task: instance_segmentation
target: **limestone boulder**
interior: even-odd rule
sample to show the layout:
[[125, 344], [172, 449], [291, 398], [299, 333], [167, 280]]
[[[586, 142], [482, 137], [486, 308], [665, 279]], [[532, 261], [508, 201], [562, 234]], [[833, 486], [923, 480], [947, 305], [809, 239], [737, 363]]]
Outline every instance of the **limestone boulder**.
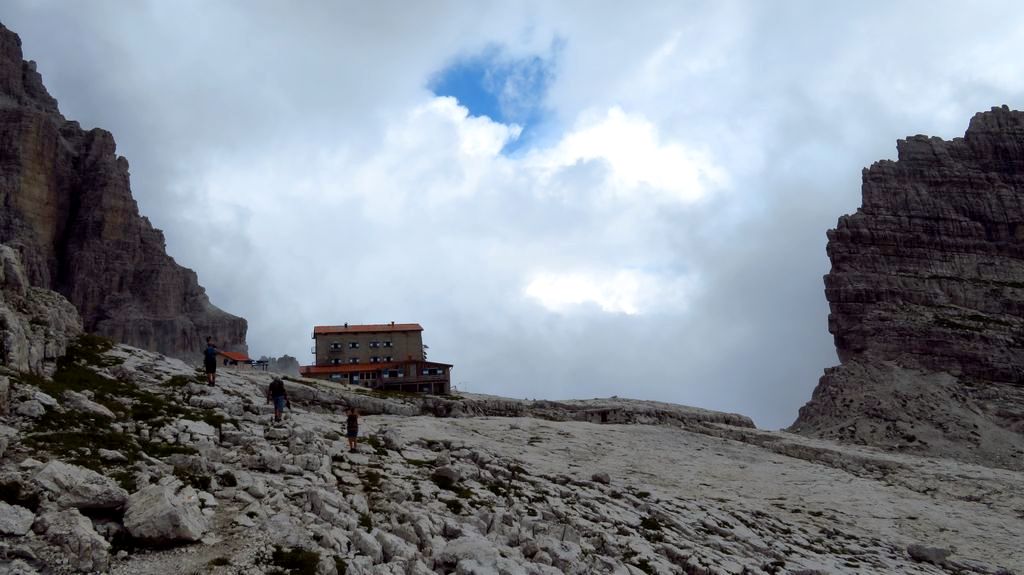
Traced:
[[10, 505], [0, 500], [0, 534], [7, 535], [21, 536], [26, 534], [31, 528], [36, 516], [29, 510], [23, 507], [15, 505]]
[[110, 561], [109, 552], [110, 544], [96, 532], [91, 521], [76, 509], [69, 509], [46, 513], [37, 518], [32, 528], [48, 542], [62, 549], [70, 565], [75, 569], [82, 572], [104, 571], [108, 569]]
[[57, 460], [53, 460], [40, 468], [33, 476], [33, 480], [60, 508], [97, 509], [118, 509], [122, 507], [129, 496], [114, 480], [89, 469]]
[[124, 525], [133, 537], [155, 543], [186, 542], [199, 541], [209, 528], [209, 518], [203, 513], [199, 494], [191, 487], [183, 484], [175, 478], [166, 478], [155, 485], [148, 486], [132, 494], [128, 499], [124, 519]]
[[64, 392], [62, 398], [66, 407], [100, 417], [111, 419], [115, 419], [115, 414], [108, 408], [100, 404], [93, 401], [84, 395], [74, 391], [69, 390]]

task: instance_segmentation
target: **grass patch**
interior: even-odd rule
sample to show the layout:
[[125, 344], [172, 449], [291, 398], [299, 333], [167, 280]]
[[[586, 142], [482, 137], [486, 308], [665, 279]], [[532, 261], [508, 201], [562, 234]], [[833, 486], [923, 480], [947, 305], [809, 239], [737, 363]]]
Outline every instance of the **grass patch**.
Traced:
[[366, 491], [375, 491], [379, 490], [380, 484], [382, 479], [382, 475], [376, 471], [372, 470], [367, 470], [362, 476], [362, 478]]
[[107, 473], [107, 476], [114, 480], [124, 489], [130, 494], [136, 491], [138, 487], [133, 471], [129, 469], [117, 469]]
[[160, 442], [143, 442], [142, 447], [144, 452], [152, 457], [159, 458], [164, 458], [176, 454], [192, 455], [199, 454], [197, 450], [191, 447], [177, 444], [171, 444]]
[[175, 468], [173, 474], [184, 483], [202, 491], [209, 491], [211, 486], [212, 478], [210, 475], [193, 473], [182, 469]]
[[452, 513], [458, 515], [463, 511], [463, 506], [462, 502], [457, 499], [445, 500], [445, 504]]
[[386, 448], [383, 444], [379, 437], [375, 435], [371, 435], [366, 438], [366, 443], [372, 447], [377, 455], [381, 456], [385, 456], [389, 453]]
[[640, 558], [633, 564], [638, 568], [645, 573], [652, 575], [657, 575], [656, 569], [652, 566], [647, 558]]
[[176, 375], [161, 384], [164, 387], [174, 389], [179, 389], [187, 387], [190, 383], [197, 382], [195, 377], [191, 378], [183, 375]]
[[16, 481], [0, 482], [0, 500], [10, 505], [17, 505], [28, 509], [34, 512], [38, 510], [40, 502], [38, 494], [24, 490], [22, 484]]
[[641, 520], [641, 527], [645, 529], [658, 531], [662, 529], [662, 525], [654, 516], [648, 516]]
[[271, 572], [287, 575], [316, 575], [320, 557], [319, 553], [299, 548], [285, 549], [276, 545], [271, 557], [271, 564], [278, 569]]

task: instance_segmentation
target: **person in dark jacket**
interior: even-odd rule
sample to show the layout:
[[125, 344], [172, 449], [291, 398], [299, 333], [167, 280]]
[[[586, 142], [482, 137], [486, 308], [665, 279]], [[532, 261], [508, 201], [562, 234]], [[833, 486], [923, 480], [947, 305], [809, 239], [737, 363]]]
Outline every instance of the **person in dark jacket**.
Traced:
[[204, 353], [204, 365], [207, 377], [207, 382], [208, 386], [214, 386], [215, 384], [218, 349], [212, 340], [212, 336], [208, 336], [206, 339], [207, 346], [203, 353]]
[[274, 408], [274, 422], [281, 422], [283, 411], [286, 405], [290, 410], [290, 402], [283, 381], [279, 378], [274, 378], [268, 388], [267, 395], [267, 403], [273, 402]]
[[354, 407], [349, 407], [347, 417], [347, 427], [346, 434], [348, 441], [350, 452], [357, 452], [358, 422], [358, 410]]

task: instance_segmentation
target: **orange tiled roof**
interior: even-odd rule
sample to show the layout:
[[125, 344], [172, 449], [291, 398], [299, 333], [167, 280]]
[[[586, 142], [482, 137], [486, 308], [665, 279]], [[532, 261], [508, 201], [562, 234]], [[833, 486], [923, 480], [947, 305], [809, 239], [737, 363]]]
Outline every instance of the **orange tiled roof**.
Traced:
[[314, 335], [324, 334], [345, 333], [362, 333], [385, 332], [423, 331], [423, 327], [416, 323], [410, 323], [408, 324], [370, 324], [331, 326], [314, 326]]
[[249, 362], [250, 358], [246, 354], [238, 352], [219, 351], [219, 354], [233, 361], [244, 362]]

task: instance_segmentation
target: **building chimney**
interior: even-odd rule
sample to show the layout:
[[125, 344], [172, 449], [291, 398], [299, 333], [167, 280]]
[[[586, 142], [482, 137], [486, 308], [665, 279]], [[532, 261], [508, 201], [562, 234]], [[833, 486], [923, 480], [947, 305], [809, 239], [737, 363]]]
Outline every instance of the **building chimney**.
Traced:
[[348, 327], [348, 323], [346, 321], [344, 324], [344, 328], [347, 328]]
[[396, 324], [394, 323], [396, 322], [392, 321], [390, 322], [391, 326], [393, 326]]

